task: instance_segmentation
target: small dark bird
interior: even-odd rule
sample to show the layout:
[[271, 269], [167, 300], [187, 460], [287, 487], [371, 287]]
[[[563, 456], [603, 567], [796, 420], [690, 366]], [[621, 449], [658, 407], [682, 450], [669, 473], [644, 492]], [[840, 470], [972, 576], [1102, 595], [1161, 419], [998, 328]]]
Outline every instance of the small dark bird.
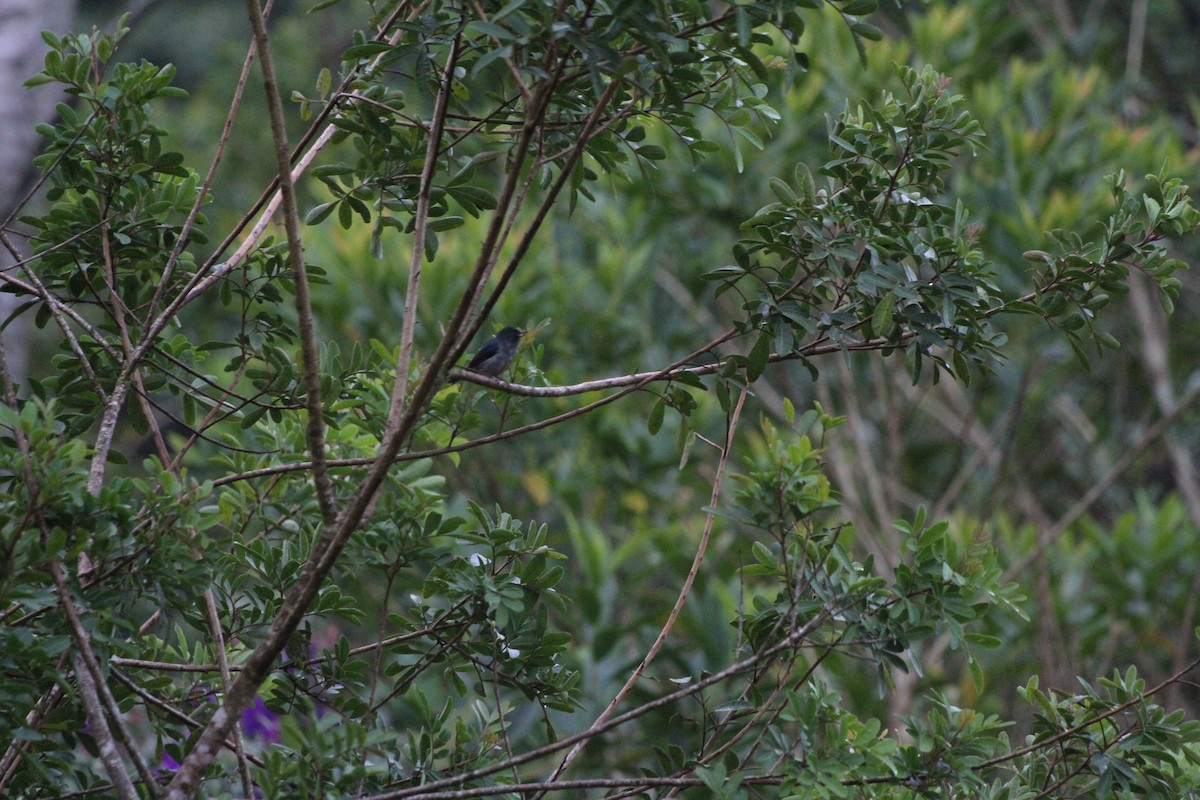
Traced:
[[[505, 371], [512, 362], [517, 352], [524, 331], [511, 327], [506, 327], [495, 336], [485, 342], [467, 365], [466, 369], [472, 371], [496, 377]], [[451, 378], [449, 383], [456, 383], [459, 378]]]

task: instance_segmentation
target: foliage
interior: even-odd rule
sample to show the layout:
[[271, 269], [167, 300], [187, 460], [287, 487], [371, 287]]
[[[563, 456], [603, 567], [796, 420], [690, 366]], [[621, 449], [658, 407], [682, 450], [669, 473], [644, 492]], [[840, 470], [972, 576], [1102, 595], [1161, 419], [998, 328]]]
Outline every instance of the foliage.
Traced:
[[[1183, 183], [1163, 168], [1138, 182], [1115, 170], [1100, 225], [1057, 230], [1025, 252], [1032, 269], [1012, 292], [954, 191], [953, 171], [985, 141], [968, 103], [935, 68], [897, 67], [878, 97], [849, 99], [827, 130], [829, 153], [820, 164], [773, 162], [758, 188], [776, 199], [747, 218], [727, 266], [704, 270], [721, 302], [714, 335], [675, 330], [644, 372], [585, 382], [552, 365], [546, 324], [588, 326], [580, 310], [598, 294], [614, 297], [649, 270], [649, 256], [559, 266], [536, 253], [543, 240], [608, 209], [676, 161], [711, 166], [729, 139], [734, 170], [767, 167], [751, 156], [812, 63], [805, 27], [839, 25], [866, 73], [874, 0], [764, 3], [376, 4], [334, 73], [318, 71], [315, 94], [293, 92], [295, 114], [312, 124], [291, 157], [265, 28], [250, 4], [279, 165], [273, 187], [210, 247], [203, 207], [217, 196], [154, 122], [162, 101], [183, 99], [170, 68], [119, 60], [124, 32], [47, 38], [46, 70], [31, 83], [58, 83], [77, 100], [43, 131], [46, 210], [22, 217], [31, 257], [3, 281], [41, 325], [55, 324], [58, 351], [42, 376], [21, 387], [3, 377], [2, 656], [0, 784], [12, 798], [87, 792], [118, 796], [483, 796], [552, 791], [810, 797], [1182, 796], [1196, 790], [1198, 726], [1155, 702], [1190, 666], [1150, 689], [1132, 667], [1070, 692], [1022, 688], [1034, 725], [1023, 743], [1009, 742], [1007, 721], [933, 691], [925, 709], [888, 722], [856, 710], [845, 694], [864, 667], [888, 694], [933, 645], [952, 649], [981, 690], [989, 613], [1021, 613], [1026, 602], [987, 540], [917, 509], [898, 522], [895, 559], [861, 554], [869, 532], [850, 520], [827, 474], [827, 440], [845, 419], [783, 401], [780, 424], [742, 422], [748, 396], [770, 389], [771, 364], [801, 363], [819, 381], [825, 355], [902, 355], [912, 381], [985, 377], [1006, 354], [1002, 317], [1028, 314], [1058, 332], [1083, 361], [1116, 343], [1098, 319], [1135, 270], [1150, 277], [1169, 307], [1182, 263], [1166, 247], [1200, 225]], [[333, 334], [344, 273], [307, 263], [328, 240], [355, 243], [359, 254], [408, 258], [391, 338], [342, 345]], [[514, 479], [507, 462], [547, 427], [579, 417], [594, 427], [589, 447], [519, 478], [530, 496], [561, 505], [556, 525], [517, 516], [462, 485], [469, 458], [494, 485]], [[511, 379], [448, 374], [486, 321], [523, 315], [531, 334]], [[678, 484], [640, 485], [637, 476], [677, 462], [703, 476], [710, 504], [667, 502]], [[570, 509], [624, 468], [628, 488], [618, 509], [580, 518]], [[126, 427], [149, 437], [152, 456], [128, 465], [119, 443]], [[644, 435], [614, 410], [652, 392]], [[301, 218], [292, 173], [319, 197]], [[628, 345], [615, 329], [594, 350], [613, 353]], [[596, 520], [630, 533], [615, 549]], [[686, 541], [692, 553], [660, 547], [655, 536]]]

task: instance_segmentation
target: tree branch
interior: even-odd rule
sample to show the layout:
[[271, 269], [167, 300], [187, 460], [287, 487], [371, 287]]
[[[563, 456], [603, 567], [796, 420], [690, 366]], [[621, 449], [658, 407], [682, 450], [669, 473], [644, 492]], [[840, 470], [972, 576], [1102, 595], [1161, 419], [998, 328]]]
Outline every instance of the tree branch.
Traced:
[[306, 390], [307, 426], [308, 445], [313, 459], [313, 478], [317, 498], [325, 523], [330, 526], [336, 519], [337, 513], [332, 484], [326, 463], [325, 432], [319, 370], [319, 356], [306, 267], [304, 260], [299, 214], [291, 168], [285, 120], [262, 10], [257, 0], [247, 0], [266, 95], [275, 152], [288, 246], [288, 254], [294, 281], [302, 366]]
[[[621, 391], [552, 417], [523, 426], [454, 445], [395, 455], [393, 463], [419, 460], [465, 451], [553, 426], [568, 421], [641, 390], [653, 382], [674, 380], [684, 373], [700, 376], [713, 374], [720, 369], [720, 362], [692, 367], [683, 366], [740, 334], [735, 330], [730, 330], [689, 355], [658, 371], [637, 373], [575, 384], [549, 387], [510, 383], [502, 379], [459, 369], [452, 370], [450, 374], [465, 382], [470, 382], [516, 395], [532, 397], [558, 397], [578, 395], [618, 387]], [[894, 342], [876, 339], [850, 345], [814, 344], [797, 353], [770, 355], [769, 362], [782, 362], [805, 359], [842, 350], [865, 351], [894, 346]], [[220, 477], [212, 481], [215, 487], [258, 478], [310, 469], [312, 462], [296, 461]], [[376, 462], [376, 457], [330, 459], [330, 468], [348, 468], [368, 466]]]
[[441, 791], [534, 761], [591, 739], [655, 710], [696, 694], [729, 678], [753, 669], [773, 659], [781, 653], [789, 651], [826, 621], [832, 612], [829, 608], [823, 608], [801, 627], [791, 631], [776, 644], [737, 662], [694, 683], [650, 701], [630, 711], [612, 718], [587, 730], [549, 743], [508, 759], [455, 776], [429, 782], [422, 785], [371, 796], [363, 800], [398, 800], [409, 797], [442, 797]]
[[[213, 255], [193, 277], [188, 289], [179, 295], [155, 322], [163, 324], [183, 306], [200, 296], [235, 269], [257, 245], [279, 206], [281, 196], [277, 177], [216, 249]], [[293, 183], [300, 178], [338, 131], [335, 125], [325, 123], [335, 112], [336, 104], [331, 102], [321, 110], [301, 140], [293, 157], [295, 164], [290, 173]], [[360, 90], [349, 91], [350, 85], [365, 78], [383, 61], [383, 55], [377, 55], [367, 66], [349, 71], [333, 96], [359, 97]], [[379, 41], [412, 4], [406, 1], [400, 3], [392, 14], [380, 26], [374, 41]], [[258, 220], [232, 255], [223, 262], [217, 263], [220, 257], [242, 232], [257, 213]], [[386, 40], [389, 45], [395, 45], [401, 38], [403, 30], [392, 31]], [[417, 12], [430, 2], [425, 0], [410, 15]]]
[[[122, 761], [116, 739], [107, 721], [99, 683], [101, 673], [73, 599], [61, 566], [57, 561], [51, 561], [50, 568], [60, 603], [64, 611], [77, 651], [74, 661], [79, 690], [85, 704], [91, 732], [97, 743], [101, 760], [109, 777], [122, 800], [138, 800], [138, 794]], [[122, 731], [122, 737], [144, 778], [149, 774], [139, 752], [132, 746], [127, 733]], [[156, 785], [151, 781], [146, 782], [153, 796], [157, 797]], [[119, 723], [119, 718], [114, 720], [114, 724]]]
[[412, 359], [422, 265], [425, 258], [429, 209], [440, 146], [462, 40], [461, 26], [452, 43], [442, 74], [429, 131], [425, 158], [420, 179], [406, 292], [399, 353], [396, 366], [396, 373], [384, 438], [394, 436], [399, 424], [407, 391]]
[[[221, 626], [213, 590], [209, 588], [204, 591], [204, 598], [206, 617], [212, 638], [213, 648], [220, 670], [223, 691], [228, 693], [231, 683], [231, 672], [226, 653], [226, 641]], [[232, 732], [232, 744], [238, 763], [243, 795], [247, 798], [253, 797], [254, 787], [244, 746], [244, 737], [240, 726], [234, 725]]]
[[1140, 439], [1124, 451], [1107, 473], [1070, 507], [1067, 511], [1039, 541], [1038, 545], [1012, 564], [1005, 570], [1003, 581], [1008, 582], [1024, 572], [1033, 561], [1040, 558], [1048, 547], [1085, 514], [1090, 507], [1103, 495], [1153, 442], [1166, 433], [1186, 409], [1200, 397], [1200, 382], [1185, 393], [1172, 413], [1164, 415], [1147, 428]]
[[[705, 522], [692, 564], [665, 623], [644, 657], [608, 705], [590, 726], [589, 730], [596, 730], [607, 720], [642, 677], [661, 649], [677, 620], [689, 595], [706, 553], [716, 514], [711, 512], [706, 513]], [[744, 388], [740, 393], [730, 416], [710, 495], [709, 507], [717, 507], [735, 435], [743, 406], [749, 390]], [[579, 755], [588, 740], [583, 740], [576, 744], [564, 758], [546, 781], [552, 785]], [[545, 796], [543, 791], [538, 797]]]

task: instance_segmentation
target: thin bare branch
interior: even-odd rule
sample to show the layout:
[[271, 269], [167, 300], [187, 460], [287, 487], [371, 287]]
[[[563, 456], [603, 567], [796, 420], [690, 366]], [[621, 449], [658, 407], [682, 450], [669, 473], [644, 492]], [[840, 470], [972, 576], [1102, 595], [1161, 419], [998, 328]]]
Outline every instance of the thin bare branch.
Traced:
[[1012, 580], [1021, 575], [1036, 560], [1041, 558], [1046, 549], [1082, 517], [1093, 504], [1113, 485], [1147, 448], [1167, 432], [1186, 409], [1200, 397], [1200, 382], [1186, 392], [1173, 412], [1161, 417], [1148, 427], [1138, 441], [1124, 451], [1104, 476], [1070, 507], [1067, 511], [1045, 534], [1036, 547], [1009, 566], [1004, 575], [1004, 581]]
[[[194, 226], [224, 155], [251, 71], [255, 49], [253, 39], [249, 46], [239, 75], [225, 120], [207, 173], [199, 188], [195, 202], [181, 229], [175, 245], [165, 265], [162, 278], [148, 307], [151, 314], [158, 309], [166, 289], [170, 284], [170, 278], [189, 239], [191, 230]], [[263, 13], [265, 18], [269, 15], [275, 0], [267, 0]]]
[[[117, 740], [109, 726], [98, 682], [101, 672], [90, 645], [87, 632], [83, 625], [61, 566], [55, 561], [50, 564], [51, 574], [76, 647], [75, 670], [80, 692], [87, 710], [90, 732], [96, 741], [105, 770], [122, 800], [138, 800], [138, 794], [121, 758]], [[140, 755], [131, 745], [131, 741], [125, 741], [131, 755]], [[144, 762], [134, 759], [139, 768], [145, 768]], [[129, 739], [126, 732], [122, 738]]]
[[425, 258], [429, 208], [434, 186], [434, 177], [437, 168], [438, 156], [462, 41], [462, 29], [453, 38], [442, 74], [429, 131], [414, 220], [413, 242], [411, 252], [399, 351], [396, 367], [396, 373], [384, 438], [394, 435], [399, 423], [407, 391], [412, 357], [420, 289], [421, 268]]
[[[214, 595], [211, 589], [205, 589], [204, 594], [205, 609], [214, 651], [220, 668], [223, 691], [228, 692], [231, 682], [231, 675], [226, 650], [226, 640], [221, 625]], [[232, 732], [233, 746], [238, 762], [243, 795], [248, 798], [254, 795], [254, 787], [245, 750], [241, 726], [234, 725]]]
[[130, 366], [127, 362], [106, 400], [95, 439], [94, 452], [90, 467], [87, 489], [90, 494], [98, 496], [102, 487], [108, 456], [116, 431], [117, 422], [129, 390]]
[[[716, 515], [710, 511], [706, 516], [704, 525], [691, 566], [665, 623], [644, 657], [604, 710], [598, 716], [588, 730], [597, 730], [616, 710], [642, 677], [661, 649], [679, 617], [704, 560]], [[718, 505], [730, 454], [748, 389], [744, 389], [740, 392], [727, 424], [725, 440], [719, 458], [710, 496], [709, 508], [714, 508]], [[573, 747], [556, 768], [546, 782], [553, 784], [577, 758], [588, 740], [582, 740]]]
[[313, 458], [313, 480], [317, 498], [326, 524], [333, 524], [337, 513], [332, 484], [326, 463], [325, 432], [319, 370], [319, 355], [306, 266], [304, 259], [298, 204], [291, 175], [290, 155], [282, 104], [272, 58], [264, 16], [258, 0], [247, 0], [266, 95], [275, 152], [288, 246], [288, 256], [293, 276], [302, 367], [306, 393], [308, 446]]
[[[113, 673], [114, 677], [131, 691], [139, 697], [149, 706], [156, 708], [165, 714], [194, 729], [202, 728], [202, 724], [180, 710], [144, 689], [129, 676], [119, 669], [114, 669]], [[254, 755], [246, 754], [246, 759], [252, 764], [260, 768], [265, 767], [262, 759]], [[236, 746], [230, 738], [224, 742], [224, 747], [231, 752], [236, 752]], [[215, 672], [219, 669], [217, 665], [212, 665], [211, 671]]]
[[827, 621], [830, 611], [825, 608], [802, 626], [791, 631], [774, 645], [675, 691], [651, 700], [628, 712], [611, 718], [598, 726], [533, 749], [508, 759], [458, 775], [417, 786], [371, 796], [363, 800], [399, 800], [410, 797], [436, 798], [447, 796], [440, 793], [445, 790], [535, 761], [594, 738], [607, 731], [619, 727], [652, 711], [697, 694], [732, 677], [761, 667], [783, 653], [789, 651]]
[[1122, 713], [1143, 703], [1181, 680], [1186, 675], [1200, 666], [1200, 656], [1182, 667], [1170, 676], [1141, 694], [1137, 694], [1130, 699], [1074, 726], [1065, 729], [1048, 738], [1038, 738], [1032, 743], [1003, 755], [982, 762], [978, 767], [987, 768], [1011, 761], [1034, 752], [1049, 750], [1058, 742], [1066, 741], [1100, 722]]

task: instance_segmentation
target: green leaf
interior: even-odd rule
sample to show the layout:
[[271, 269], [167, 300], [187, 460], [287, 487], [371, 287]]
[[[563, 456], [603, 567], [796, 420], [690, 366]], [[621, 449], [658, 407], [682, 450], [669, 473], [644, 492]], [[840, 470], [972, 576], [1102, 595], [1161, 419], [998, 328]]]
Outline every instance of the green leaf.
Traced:
[[655, 436], [659, 431], [664, 421], [665, 413], [665, 401], [660, 397], [653, 406], [647, 421], [647, 427], [650, 434]]
[[311, 210], [306, 216], [305, 221], [307, 225], [317, 225], [328, 217], [338, 205], [336, 201], [318, 205]]
[[266, 406], [257, 406], [252, 408], [241, 417], [240, 426], [244, 429], [252, 428], [266, 413], [268, 409]]
[[871, 319], [871, 330], [876, 337], [885, 337], [890, 335], [893, 329], [895, 297], [894, 292], [887, 292], [874, 307]]
[[430, 230], [437, 232], [441, 232], [454, 229], [463, 225], [466, 219], [461, 216], [451, 215], [430, 220], [429, 225]]
[[809, 167], [804, 162], [798, 162], [794, 169], [794, 179], [798, 195], [802, 201], [806, 204], [812, 203], [816, 197], [815, 184]]
[[515, 37], [514, 32], [506, 27], [488, 21], [478, 20], [471, 20], [466, 27], [466, 31], [469, 35], [473, 36], [482, 34], [488, 36], [493, 37], [499, 41], [504, 42], [512, 41]]
[[783, 203], [789, 205], [793, 205], [797, 203], [798, 198], [796, 193], [787, 182], [777, 177], [771, 177], [769, 180], [770, 187], [778, 199]]
[[384, 254], [382, 242], [382, 231], [385, 226], [384, 223], [387, 218], [381, 215], [372, 227], [370, 242], [370, 250], [372, 257], [376, 260], [382, 260]]
[[971, 381], [971, 374], [969, 360], [958, 350], [951, 351], [951, 362], [953, 367], [954, 375], [963, 383], [964, 387], [969, 386]]
[[842, 13], [850, 15], [863, 15], [872, 13], [877, 10], [878, 5], [876, 0], [849, 0], [839, 9]]
[[1156, 226], [1161, 210], [1160, 204], [1153, 198], [1147, 195], [1143, 195], [1143, 201], [1148, 218], [1148, 226], [1152, 229]]
[[987, 634], [968, 632], [965, 637], [968, 641], [986, 648], [997, 648], [1003, 643], [1001, 639], [995, 636]]
[[681, 432], [685, 432], [683, 443], [680, 448], [681, 453], [678, 470], [682, 471], [686, 466], [690, 458], [691, 453], [698, 437], [696, 431], [689, 429], [686, 425], [681, 427]]
[[881, 29], [874, 25], [869, 23], [858, 21], [854, 21], [850, 26], [851, 31], [859, 37], [874, 41], [878, 41], [883, 39], [883, 33]]
[[497, 200], [492, 193], [482, 188], [470, 185], [462, 185], [448, 188], [447, 193], [452, 197], [460, 202], [467, 201], [479, 209], [490, 210], [496, 208]]
[[772, 336], [764, 330], [760, 335], [747, 357], [746, 371], [747, 381], [755, 381], [764, 371], [769, 359]]
[[33, 88], [40, 85], [56, 82], [56, 78], [44, 73], [40, 73], [28, 79], [22, 84], [26, 88]]
[[353, 46], [344, 51], [342, 57], [344, 61], [351, 61], [370, 58], [383, 53], [389, 52], [392, 48], [387, 42], [369, 42], [362, 44]]
[[737, 5], [735, 12], [735, 19], [737, 38], [737, 44], [743, 48], [749, 46], [751, 42], [752, 23], [744, 5]]

